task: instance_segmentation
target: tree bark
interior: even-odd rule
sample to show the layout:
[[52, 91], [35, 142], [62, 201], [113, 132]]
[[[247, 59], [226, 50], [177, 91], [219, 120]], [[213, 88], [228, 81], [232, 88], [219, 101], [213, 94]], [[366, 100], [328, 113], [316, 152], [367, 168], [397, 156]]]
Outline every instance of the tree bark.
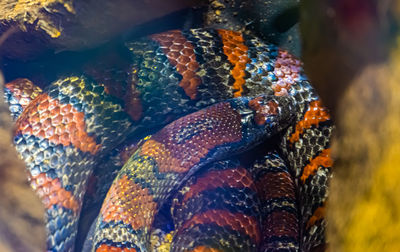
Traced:
[[100, 44], [110, 39], [128, 28], [141, 24], [145, 22], [188, 7], [201, 3], [202, 0], [117, 0], [111, 1], [107, 0], [0, 0], [0, 34], [4, 32], [11, 27], [18, 27], [18, 32], [8, 39], [1, 51], [4, 56], [12, 58], [23, 58], [28, 59], [34, 57], [47, 50], [79, 50], [89, 48]]

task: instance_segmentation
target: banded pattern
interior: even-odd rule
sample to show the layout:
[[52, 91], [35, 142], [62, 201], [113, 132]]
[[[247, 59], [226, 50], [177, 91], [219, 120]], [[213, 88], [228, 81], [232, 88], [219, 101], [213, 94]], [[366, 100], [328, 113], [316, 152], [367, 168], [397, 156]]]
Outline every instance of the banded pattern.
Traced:
[[20, 78], [6, 84], [4, 92], [5, 94], [5, 100], [8, 104], [9, 109], [12, 117], [15, 121], [19, 117], [23, 110], [28, 106], [31, 101], [39, 95], [43, 91], [39, 87], [35, 85], [29, 80]]
[[[255, 96], [261, 94], [272, 95], [273, 91], [269, 84], [273, 79], [274, 66], [271, 62], [278, 54], [278, 49], [274, 46], [266, 45], [257, 38], [247, 39], [245, 35], [235, 32], [220, 30], [194, 29], [186, 31], [174, 31], [166, 32], [131, 42], [125, 43], [132, 53], [132, 68], [131, 72], [134, 88], [140, 98], [141, 117], [138, 121], [138, 125], [145, 125], [149, 128], [164, 125], [177, 118], [218, 102], [234, 97], [237, 85], [232, 74], [234, 68], [243, 75], [240, 82], [245, 81], [241, 95], [246, 96]], [[224, 52], [235, 51], [242, 47], [247, 47], [247, 56], [253, 61], [234, 63], [236, 57]], [[234, 38], [223, 40], [220, 34], [225, 33], [231, 34]], [[194, 84], [186, 84], [188, 76], [192, 76], [192, 81], [196, 80]], [[237, 52], [245, 57], [246, 51]]]
[[314, 247], [324, 246], [325, 219], [323, 218], [324, 214], [324, 204], [328, 195], [328, 183], [331, 172], [330, 170], [333, 162], [330, 156], [330, 138], [333, 129], [332, 122], [325, 108], [321, 107], [319, 100], [316, 100], [303, 107], [303, 117], [299, 117], [295, 125], [289, 127], [281, 143], [283, 152], [290, 161], [293, 171], [297, 179], [298, 189], [298, 200], [300, 204], [300, 215], [302, 216], [300, 225], [301, 229], [300, 237], [302, 238], [302, 250], [309, 251]]
[[[202, 29], [184, 31], [170, 31], [125, 43], [131, 54], [131, 67], [117, 86], [122, 90], [114, 90], [108, 77], [94, 76], [96, 82], [85, 76], [64, 77], [54, 82], [41, 93], [34, 88], [28, 92], [31, 102], [13, 111], [23, 111], [16, 123], [15, 143], [20, 154], [27, 164], [33, 186], [41, 196], [47, 208], [48, 230], [49, 234], [48, 249], [58, 251], [72, 251], [74, 246], [77, 226], [86, 189], [86, 199], [102, 199], [111, 181], [90, 191], [93, 180], [106, 181], [120, 171], [107, 194], [91, 234], [92, 244], [84, 247], [99, 251], [147, 251], [150, 247], [150, 234], [156, 225], [171, 225], [158, 220], [157, 210], [169, 208], [175, 195], [173, 214], [175, 230], [170, 246], [173, 251], [181, 249], [196, 251], [229, 251], [230, 247], [220, 241], [228, 241], [237, 249], [284, 249], [308, 251], [323, 244], [324, 221], [323, 215], [331, 164], [329, 142], [333, 126], [329, 117], [302, 71], [301, 63], [289, 54], [256, 38], [233, 31]], [[273, 145], [279, 138], [279, 153], [267, 154], [267, 161], [256, 163], [253, 168], [244, 168], [233, 161], [220, 161], [236, 153], [240, 153], [262, 142]], [[144, 130], [158, 133], [143, 139], [137, 146], [123, 153], [132, 153], [131, 158], [120, 156], [116, 148], [120, 143]], [[9, 104], [17, 100], [19, 89], [13, 90], [9, 85], [6, 94]], [[214, 183], [203, 188], [207, 178]], [[210, 238], [220, 237], [219, 242], [210, 242]], [[206, 209], [197, 209], [196, 200]], [[227, 197], [223, 190], [233, 193]], [[197, 243], [189, 243], [190, 238], [195, 239]], [[267, 188], [259, 189], [267, 181]]]
[[[17, 120], [14, 141], [21, 156], [27, 164], [31, 179], [31, 184], [38, 193], [47, 209], [48, 249], [58, 251], [70, 251], [74, 247], [77, 224], [88, 179], [95, 164], [94, 155], [99, 155], [121, 141], [121, 137], [127, 134], [130, 123], [127, 117], [117, 111], [122, 111], [122, 107], [114, 102], [104, 91], [103, 87], [85, 78], [69, 77], [55, 82], [30, 102]], [[104, 123], [100, 128], [98, 122]], [[118, 136], [112, 139], [111, 135]]]
[[259, 251], [298, 251], [300, 247], [300, 232], [298, 211], [299, 207], [296, 198], [296, 186], [294, 178], [290, 173], [289, 169], [278, 153], [274, 152], [266, 155], [261, 159], [256, 160], [252, 166], [251, 169], [261, 202], [262, 230], [263, 240], [261, 245]]
[[[171, 251], [200, 250], [201, 246], [220, 251], [256, 251], [261, 239], [260, 200], [257, 193], [257, 189], [251, 173], [237, 161], [233, 160], [215, 162], [199, 173], [192, 177], [188, 181], [179, 191], [174, 200], [172, 214], [177, 232], [172, 241]], [[248, 202], [243, 205], [243, 201]], [[194, 241], [193, 237], [198, 237]]]
[[[178, 187], [183, 181], [209, 162], [216, 159], [223, 158], [232, 153], [245, 150], [251, 146], [271, 137], [289, 125], [292, 116], [288, 112], [294, 104], [290, 104], [288, 100], [278, 97], [266, 97], [260, 96], [258, 100], [262, 106], [267, 106], [272, 101], [280, 106], [289, 108], [278, 113], [268, 114], [267, 123], [261, 126], [253, 122], [256, 112], [247, 107], [251, 98], [238, 98], [219, 103], [197, 112], [190, 114], [171, 123], [145, 141], [122, 169], [107, 195], [99, 217], [96, 235], [102, 237], [104, 232], [102, 225], [123, 223], [128, 226], [138, 235], [136, 244], [140, 251], [145, 251], [149, 249], [149, 237], [152, 224], [156, 213], [156, 209], [172, 196], [173, 189]], [[97, 248], [103, 244], [99, 237], [94, 237]], [[208, 219], [212, 212], [205, 216], [199, 216], [200, 219]], [[174, 152], [177, 147], [181, 152]], [[204, 122], [210, 123], [204, 126]], [[114, 193], [120, 196], [114, 197]], [[215, 137], [210, 138], [210, 134]]]

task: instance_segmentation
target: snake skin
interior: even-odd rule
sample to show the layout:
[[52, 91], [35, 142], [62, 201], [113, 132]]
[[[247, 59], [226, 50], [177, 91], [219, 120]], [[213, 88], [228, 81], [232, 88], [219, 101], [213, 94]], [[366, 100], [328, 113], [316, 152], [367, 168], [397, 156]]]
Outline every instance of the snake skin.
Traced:
[[[49, 251], [73, 251], [77, 234], [79, 218], [92, 203], [101, 201], [109, 188], [98, 216], [91, 229], [86, 249], [94, 251], [143, 251], [156, 250], [152, 245], [153, 234], [158, 225], [172, 229], [165, 231], [163, 247], [172, 251], [311, 251], [324, 246], [324, 210], [331, 165], [329, 142], [333, 127], [329, 115], [303, 73], [300, 62], [289, 54], [254, 37], [227, 30], [194, 29], [186, 31], [170, 31], [125, 43], [131, 54], [131, 64], [128, 71], [123, 71], [125, 78], [115, 86], [98, 76], [68, 76], [55, 81], [42, 92], [33, 85], [20, 84], [16, 81], [6, 85], [6, 97], [16, 121], [14, 142], [29, 171], [31, 184], [41, 198], [46, 208]], [[260, 143], [276, 146], [275, 150], [249, 164], [243, 164], [232, 156], [253, 148]], [[153, 135], [146, 137], [123, 155], [118, 151], [123, 141], [143, 130], [155, 131]], [[97, 178], [97, 188], [91, 191], [93, 178]], [[163, 213], [173, 221], [160, 221]]]

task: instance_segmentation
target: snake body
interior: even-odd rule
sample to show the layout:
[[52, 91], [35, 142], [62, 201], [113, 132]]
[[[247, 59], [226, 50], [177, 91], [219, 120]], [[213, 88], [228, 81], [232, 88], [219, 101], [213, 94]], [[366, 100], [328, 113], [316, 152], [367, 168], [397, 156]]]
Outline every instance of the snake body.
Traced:
[[[6, 97], [16, 121], [15, 144], [29, 171], [31, 184], [42, 199], [46, 209], [48, 236], [48, 249], [52, 251], [71, 251], [74, 247], [79, 219], [89, 178], [111, 160], [110, 155], [125, 139], [144, 129], [164, 128], [139, 142], [128, 160], [120, 162], [113, 171], [119, 171], [108, 192], [92, 230], [90, 249], [94, 251], [150, 251], [150, 234], [157, 220], [157, 211], [164, 206], [170, 207], [175, 231], [170, 246], [170, 251], [255, 251], [296, 250], [309, 251], [324, 245], [324, 207], [331, 164], [329, 146], [332, 124], [329, 115], [302, 71], [301, 63], [288, 53], [251, 36], [228, 30], [193, 29], [186, 31], [170, 31], [125, 43], [131, 54], [131, 64], [124, 80], [117, 87], [108, 85], [99, 76], [69, 76], [55, 81], [42, 92], [36, 86], [13, 82], [6, 85]], [[249, 150], [261, 143], [276, 147], [254, 161], [244, 162], [232, 156]]]

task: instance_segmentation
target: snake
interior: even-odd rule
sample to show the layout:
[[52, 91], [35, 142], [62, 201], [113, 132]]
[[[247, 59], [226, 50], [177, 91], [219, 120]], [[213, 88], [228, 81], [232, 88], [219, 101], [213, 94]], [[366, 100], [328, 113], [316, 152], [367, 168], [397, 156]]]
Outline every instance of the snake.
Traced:
[[[87, 235], [83, 251], [156, 251], [152, 243], [154, 231], [166, 230], [163, 237], [165, 251], [319, 251], [325, 247], [325, 204], [332, 164], [330, 149], [330, 138], [334, 127], [328, 111], [324, 106], [304, 73], [301, 61], [287, 52], [252, 35], [230, 30], [198, 28], [187, 30], [172, 30], [125, 42], [129, 59], [128, 68], [116, 70], [124, 76], [121, 80], [110, 81], [104, 72], [95, 74], [73, 74], [60, 77], [42, 90], [28, 79], [18, 79], [5, 84], [5, 97], [15, 122], [14, 141], [17, 151], [26, 164], [30, 183], [43, 202], [45, 209], [48, 251], [74, 251], [82, 217], [95, 201], [101, 205]], [[131, 144], [127, 144], [128, 139], [137, 139]], [[93, 179], [98, 182], [93, 190]]]

